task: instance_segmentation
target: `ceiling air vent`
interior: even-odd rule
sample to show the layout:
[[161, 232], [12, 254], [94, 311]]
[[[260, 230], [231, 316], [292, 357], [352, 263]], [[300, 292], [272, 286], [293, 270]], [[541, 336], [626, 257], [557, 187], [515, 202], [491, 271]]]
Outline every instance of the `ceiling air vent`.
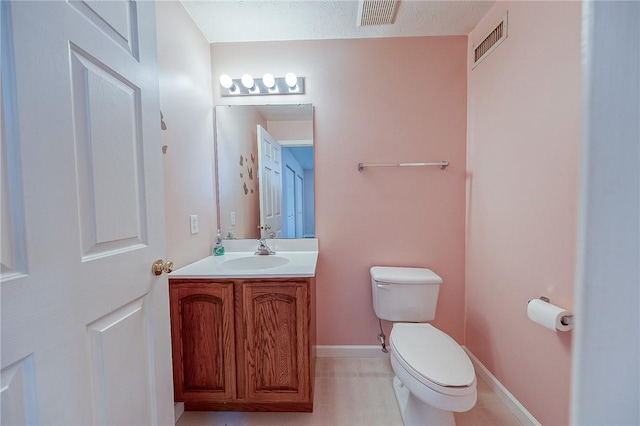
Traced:
[[358, 9], [357, 26], [365, 26], [388, 25], [393, 23], [395, 17], [395, 13], [399, 0], [359, 0], [358, 5]]
[[507, 36], [507, 14], [505, 14], [500, 22], [484, 39], [481, 43], [474, 47], [473, 51], [474, 55], [474, 59], [472, 69], [474, 68], [492, 52]]

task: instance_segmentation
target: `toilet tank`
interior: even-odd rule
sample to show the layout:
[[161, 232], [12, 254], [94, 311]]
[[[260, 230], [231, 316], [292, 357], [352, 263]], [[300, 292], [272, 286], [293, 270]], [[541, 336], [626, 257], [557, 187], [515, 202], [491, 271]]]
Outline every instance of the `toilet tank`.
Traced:
[[438, 294], [442, 278], [429, 269], [422, 268], [388, 267], [375, 266], [370, 269], [371, 277], [374, 310], [378, 318], [390, 321], [401, 322], [425, 322], [433, 320], [435, 317]]

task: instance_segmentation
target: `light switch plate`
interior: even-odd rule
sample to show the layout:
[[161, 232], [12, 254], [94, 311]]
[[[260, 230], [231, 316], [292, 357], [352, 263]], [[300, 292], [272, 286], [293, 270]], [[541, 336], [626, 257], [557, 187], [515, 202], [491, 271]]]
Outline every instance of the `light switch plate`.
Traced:
[[190, 227], [191, 235], [197, 234], [199, 231], [198, 219], [198, 215], [190, 215]]
[[234, 226], [236, 225], [236, 213], [237, 212], [233, 211], [231, 213], [231, 225]]

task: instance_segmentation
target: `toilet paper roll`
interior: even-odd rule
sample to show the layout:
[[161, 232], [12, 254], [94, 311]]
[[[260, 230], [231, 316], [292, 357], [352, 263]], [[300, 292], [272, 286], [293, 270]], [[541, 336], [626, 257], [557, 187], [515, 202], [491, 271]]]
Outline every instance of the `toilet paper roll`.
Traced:
[[527, 311], [529, 319], [553, 331], [567, 331], [573, 328], [573, 324], [564, 325], [561, 321], [563, 316], [572, 315], [569, 311], [540, 299], [535, 299], [528, 302]]

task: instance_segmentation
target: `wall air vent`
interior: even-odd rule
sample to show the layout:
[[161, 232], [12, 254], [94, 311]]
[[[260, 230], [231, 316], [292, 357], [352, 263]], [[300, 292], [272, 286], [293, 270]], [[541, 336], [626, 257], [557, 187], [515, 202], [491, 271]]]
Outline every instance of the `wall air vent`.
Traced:
[[473, 50], [474, 58], [472, 68], [473, 69], [493, 51], [503, 40], [507, 38], [507, 14], [505, 14], [499, 24], [484, 38], [482, 42], [475, 46]]
[[366, 26], [387, 25], [392, 24], [395, 18], [395, 14], [399, 0], [359, 0], [358, 5], [357, 26]]

